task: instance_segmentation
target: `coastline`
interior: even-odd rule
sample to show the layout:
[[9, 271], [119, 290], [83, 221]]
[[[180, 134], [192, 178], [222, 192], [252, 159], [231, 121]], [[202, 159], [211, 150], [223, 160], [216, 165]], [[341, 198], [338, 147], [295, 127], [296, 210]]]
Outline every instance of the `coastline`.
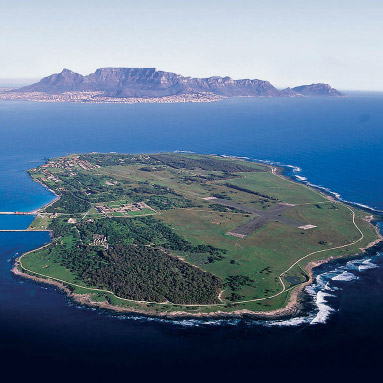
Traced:
[[[210, 313], [195, 313], [179, 310], [168, 312], [145, 311], [134, 307], [124, 307], [113, 305], [105, 301], [101, 302], [93, 301], [90, 294], [78, 294], [74, 293], [63, 283], [50, 277], [45, 278], [27, 273], [22, 271], [21, 259], [25, 254], [39, 250], [51, 244], [51, 242], [31, 251], [22, 254], [16, 259], [12, 270], [13, 274], [42, 283], [53, 285], [63, 292], [77, 303], [90, 307], [94, 307], [121, 313], [132, 313], [155, 317], [170, 318], [232, 318], [251, 317], [255, 319], [273, 319], [290, 318], [295, 316], [302, 312], [303, 308], [302, 299], [305, 288], [314, 282], [314, 276], [313, 269], [323, 264], [339, 259], [361, 255], [378, 244], [383, 241], [383, 237], [380, 233], [377, 225], [372, 223], [374, 217], [370, 214], [365, 220], [374, 226], [378, 238], [367, 245], [357, 253], [337, 257], [331, 256], [323, 260], [311, 261], [303, 267], [308, 276], [308, 280], [296, 286], [283, 291], [288, 293], [287, 301], [284, 307], [270, 311], [253, 311], [248, 309], [244, 309], [227, 312], [218, 310]], [[282, 165], [273, 166], [268, 164], [276, 176], [289, 180], [290, 182], [302, 184], [288, 175], [283, 174], [283, 169], [287, 167]], [[332, 201], [348, 205], [350, 204], [339, 199], [321, 189], [315, 188], [315, 186], [307, 183], [303, 184], [308, 188], [314, 190]], [[55, 195], [54, 199], [31, 213], [37, 213], [56, 202], [61, 197], [40, 181], [34, 180], [39, 183]], [[253, 161], [255, 162], [264, 163], [260, 161]], [[245, 161], [242, 157], [241, 160]]]
[[41, 185], [55, 196], [52, 201], [48, 202], [40, 207], [41, 208], [38, 208], [29, 212], [31, 214], [37, 214], [43, 210], [44, 209], [50, 206], [60, 199], [61, 197], [46, 185], [39, 180], [32, 179], [32, 181], [39, 183]]
[[[326, 263], [343, 259], [347, 257], [351, 258], [361, 256], [379, 243], [383, 241], [383, 237], [379, 232], [379, 238], [360, 249], [361, 251], [352, 255], [348, 255], [337, 257], [331, 256], [322, 260], [312, 261], [303, 267], [309, 276], [308, 280], [292, 289], [291, 290], [285, 307], [270, 311], [255, 311], [244, 309], [228, 312], [218, 310], [210, 313], [193, 313], [180, 310], [169, 312], [150, 312], [131, 307], [131, 308], [116, 306], [104, 301], [100, 302], [93, 301], [90, 294], [80, 294], [74, 293], [63, 283], [53, 279], [40, 277], [29, 274], [20, 270], [21, 265], [20, 260], [25, 254], [39, 250], [50, 245], [51, 242], [31, 251], [22, 254], [15, 259], [14, 265], [11, 271], [14, 275], [24, 278], [32, 280], [39, 283], [48, 284], [57, 288], [64, 293], [69, 298], [82, 305], [112, 311], [118, 313], [135, 314], [139, 314], [144, 316], [174, 319], [197, 318], [201, 319], [216, 318], [239, 318], [250, 317], [256, 319], [262, 319], [269, 320], [289, 318], [297, 316], [303, 312], [304, 306], [302, 302], [305, 288], [314, 282], [314, 269]], [[379, 229], [374, 225], [377, 231]]]

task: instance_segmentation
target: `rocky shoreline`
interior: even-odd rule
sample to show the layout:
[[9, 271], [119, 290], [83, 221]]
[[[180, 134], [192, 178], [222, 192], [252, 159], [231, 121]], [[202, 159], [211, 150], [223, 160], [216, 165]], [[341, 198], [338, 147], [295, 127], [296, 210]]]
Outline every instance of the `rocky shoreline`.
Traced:
[[[286, 290], [289, 294], [286, 306], [276, 310], [268, 311], [253, 311], [245, 309], [228, 312], [218, 310], [210, 313], [194, 313], [180, 310], [169, 312], [146, 311], [135, 307], [123, 307], [113, 305], [105, 301], [101, 302], [96, 302], [91, 299], [91, 294], [78, 294], [74, 293], [63, 283], [57, 280], [49, 278], [45, 278], [29, 274], [21, 270], [22, 266], [20, 260], [25, 254], [36, 251], [49, 245], [50, 243], [38, 248], [23, 254], [16, 259], [12, 271], [15, 275], [33, 280], [37, 282], [49, 284], [56, 287], [77, 303], [90, 307], [94, 307], [121, 313], [132, 313], [150, 316], [166, 318], [232, 318], [251, 317], [257, 319], [277, 319], [294, 317], [300, 314], [304, 310], [303, 299], [304, 291], [307, 286], [313, 283], [314, 279], [313, 269], [326, 263], [339, 259], [361, 255], [373, 248], [383, 241], [383, 237], [380, 233], [377, 225], [373, 224], [374, 216], [369, 215], [364, 219], [373, 225], [377, 234], [378, 238], [363, 248], [357, 254], [338, 257], [331, 256], [325, 259], [316, 261], [311, 261], [303, 267], [308, 276], [308, 280], [293, 288]], [[36, 213], [57, 201], [60, 197], [41, 182], [37, 181], [54, 194], [56, 198], [39, 209], [35, 210]], [[275, 167], [269, 165], [273, 172], [280, 177], [287, 178], [292, 182], [296, 182]], [[342, 202], [310, 185], [306, 185], [308, 188], [313, 189], [332, 201]]]
[[[303, 297], [305, 288], [314, 282], [314, 268], [329, 262], [347, 257], [353, 257], [349, 255], [341, 257], [331, 257], [321, 260], [309, 262], [304, 268], [308, 275], [309, 279], [291, 290], [286, 307], [271, 311], [253, 311], [245, 309], [230, 312], [218, 311], [210, 313], [192, 313], [180, 310], [171, 312], [150, 312], [136, 308], [132, 308], [116, 306], [104, 301], [100, 302], [93, 301], [90, 294], [78, 294], [74, 293], [66, 286], [61, 282], [52, 279], [35, 276], [21, 271], [20, 259], [27, 253], [25, 253], [16, 259], [13, 267], [11, 271], [15, 275], [41, 283], [48, 284], [54, 286], [76, 302], [82, 305], [109, 310], [119, 313], [131, 313], [154, 317], [167, 318], [198, 318], [202, 319], [206, 318], [237, 318], [250, 317], [256, 319], [277, 319], [290, 318], [299, 315], [304, 310]], [[383, 237], [375, 225], [379, 238], [360, 250], [362, 251], [353, 255], [355, 257], [364, 254], [383, 242]], [[49, 245], [47, 244], [30, 252], [36, 251]]]

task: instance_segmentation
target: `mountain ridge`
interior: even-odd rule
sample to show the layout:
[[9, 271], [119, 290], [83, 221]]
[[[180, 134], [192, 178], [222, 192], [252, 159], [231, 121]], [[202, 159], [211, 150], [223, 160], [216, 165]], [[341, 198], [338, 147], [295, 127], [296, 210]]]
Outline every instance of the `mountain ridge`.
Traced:
[[172, 72], [159, 71], [154, 68], [116, 68], [108, 67], [99, 69], [85, 76], [67, 69], [43, 78], [37, 83], [13, 90], [17, 92], [41, 92], [49, 94], [59, 94], [67, 92], [102, 92], [106, 97], [126, 98], [143, 97], [152, 98], [179, 95], [183, 95], [203, 93], [209, 93], [224, 97], [286, 97], [309, 96], [319, 96], [338, 97], [344, 95], [327, 84], [318, 83], [279, 90], [267, 81], [256, 79], [243, 79], [235, 80], [230, 77], [213, 76], [205, 78], [186, 77]]

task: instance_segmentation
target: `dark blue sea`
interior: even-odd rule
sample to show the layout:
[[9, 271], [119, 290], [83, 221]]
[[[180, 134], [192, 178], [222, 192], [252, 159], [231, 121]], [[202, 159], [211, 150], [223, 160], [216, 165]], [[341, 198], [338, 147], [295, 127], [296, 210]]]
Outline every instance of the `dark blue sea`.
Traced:
[[[78, 306], [54, 288], [16, 277], [10, 272], [15, 257], [23, 252], [40, 246], [50, 240], [48, 233], [0, 232], [0, 363], [2, 376], [10, 372], [13, 381], [36, 379], [92, 382], [105, 381], [147, 381], [151, 379], [194, 381], [241, 379], [254, 380], [279, 378], [288, 381], [332, 381], [336, 378], [351, 381], [370, 379], [382, 370], [383, 342], [383, 253], [377, 252], [322, 266], [316, 271], [316, 283], [306, 290], [306, 311], [297, 318], [267, 322], [248, 319], [234, 320], [162, 320], [134, 315], [120, 315]], [[52, 200], [52, 195], [40, 185], [30, 180], [25, 170], [43, 163], [46, 158], [77, 152], [151, 152], [180, 150], [238, 156], [287, 164], [286, 172], [292, 177], [324, 188], [345, 200], [383, 211], [383, 95], [360, 94], [338, 99], [235, 99], [209, 104], [153, 104], [113, 105], [0, 102], [0, 211], [31, 211]], [[0, 215], [0, 229], [21, 229], [28, 226], [32, 217]]]

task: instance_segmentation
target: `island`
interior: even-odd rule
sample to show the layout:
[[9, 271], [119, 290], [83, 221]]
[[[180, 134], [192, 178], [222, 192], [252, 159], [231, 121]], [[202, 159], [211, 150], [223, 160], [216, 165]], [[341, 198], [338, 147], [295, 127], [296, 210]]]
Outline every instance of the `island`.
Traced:
[[382, 240], [372, 221], [373, 215], [363, 210], [343, 203], [320, 191], [284, 176], [282, 167], [236, 158], [180, 152], [176, 153], [135, 154], [102, 153], [76, 154], [47, 160], [44, 165], [28, 170], [33, 180], [42, 184], [56, 195], [55, 200], [37, 211], [28, 230], [49, 230], [53, 236], [51, 242], [38, 249], [23, 254], [15, 261], [14, 273], [41, 282], [55, 285], [82, 304], [123, 312], [137, 312], [149, 315], [168, 316], [227, 316], [254, 315], [260, 317], [290, 316], [299, 311], [302, 291], [313, 280], [312, 267], [336, 258], [358, 254]]

